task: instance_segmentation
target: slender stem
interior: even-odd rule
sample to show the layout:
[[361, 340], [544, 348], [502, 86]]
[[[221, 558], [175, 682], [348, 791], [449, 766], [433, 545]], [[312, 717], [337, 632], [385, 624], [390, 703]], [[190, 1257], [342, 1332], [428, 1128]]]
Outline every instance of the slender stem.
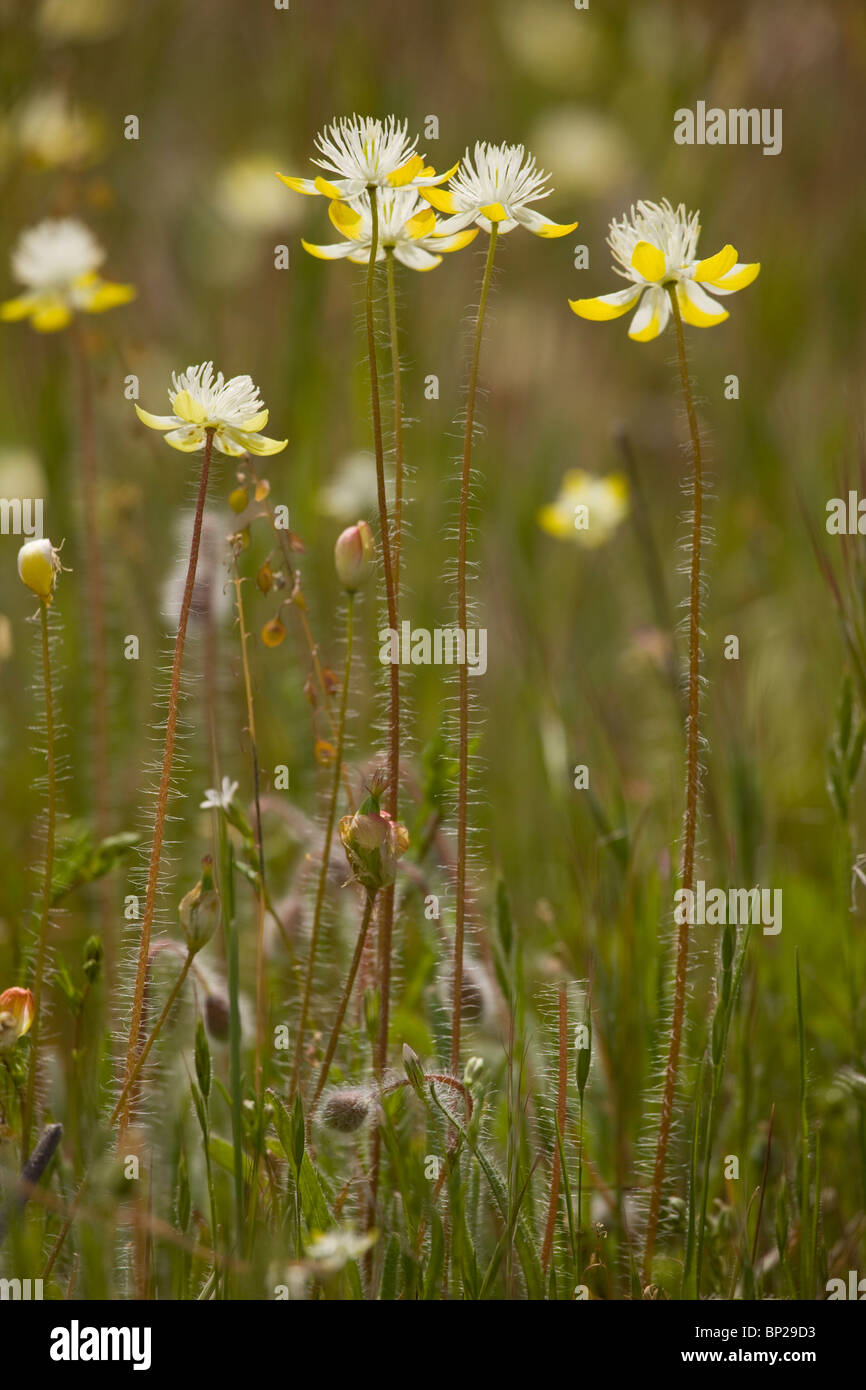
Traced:
[[291, 1094], [298, 1090], [303, 1049], [325, 894], [341, 775], [354, 631], [354, 593], [349, 593], [348, 598], [347, 621], [347, 647], [338, 725], [333, 777], [319, 873], [311, 938], [298, 1028], [291, 1086]]
[[42, 1014], [43, 982], [51, 901], [55, 843], [56, 805], [55, 725], [51, 674], [47, 603], [40, 602], [43, 680], [45, 692], [48, 797], [43, 891], [34, 975], [34, 1018], [31, 1031], [30, 1049], [22, 1125], [22, 1162], [29, 1157], [34, 1108]]
[[[560, 1137], [565, 1134], [568, 1069], [568, 1005], [566, 984], [561, 984], [559, 988], [558, 1007], [558, 1070], [557, 1119]], [[542, 1250], [542, 1267], [546, 1275], [549, 1266], [557, 1218], [561, 1172], [559, 1142], [554, 1144], [553, 1168], [546, 1225]]]
[[397, 607], [399, 610], [404, 467], [403, 440], [403, 421], [401, 367], [397, 318], [394, 255], [393, 248], [387, 247], [386, 252], [386, 264], [390, 343], [392, 367], [394, 415], [394, 449], [395, 483], [393, 533], [393, 573]]
[[255, 719], [255, 711], [247, 646], [247, 636], [242, 596], [242, 580], [237, 568], [236, 555], [234, 585], [240, 637], [247, 720], [247, 731], [250, 742], [253, 773], [255, 818], [255, 833], [258, 862], [258, 883], [256, 891], [256, 1035], [255, 1067], [256, 1089], [261, 1092], [266, 1012], [265, 984], [264, 931], [266, 886], [260, 796], [260, 778]]
[[131, 1073], [126, 1081], [109, 1119], [108, 1125], [109, 1129], [115, 1124], [129, 1094], [144, 1066], [155, 1042], [163, 1027], [187, 977], [193, 961], [193, 953], [188, 953], [184, 961], [183, 967], [147, 1040], [136, 1059]]
[[240, 978], [238, 928], [235, 919], [234, 871], [233, 850], [224, 815], [219, 814], [217, 832], [219, 851], [219, 888], [226, 942], [229, 1002], [229, 1069], [231, 1104], [235, 1207], [237, 1250], [243, 1251], [244, 1215], [243, 1110], [241, 1054]]
[[[693, 467], [693, 504], [690, 560], [689, 617], [688, 716], [686, 730], [686, 790], [681, 887], [691, 894], [694, 887], [695, 850], [699, 809], [700, 683], [701, 562], [703, 511], [703, 467], [699, 427], [690, 382], [681, 314], [674, 286], [668, 286], [675, 325], [681, 383], [691, 439]], [[681, 1048], [686, 995], [689, 923], [685, 920], [680, 924], [677, 939], [673, 1007], [668, 1057], [664, 1082], [644, 1255], [643, 1276], [645, 1284], [651, 1282], [652, 1260], [660, 1213]]]
[[[457, 855], [456, 916], [452, 979], [452, 1010], [450, 1064], [452, 1072], [458, 1070], [460, 1054], [465, 916], [468, 785], [469, 701], [468, 668], [465, 662], [459, 665], [458, 759]], [[491, 230], [476, 319], [467, 399], [461, 480], [457, 567], [457, 626], [465, 635], [467, 627], [467, 547], [472, 455], [478, 377], [485, 316], [498, 233], [498, 224], [493, 223]]]
[[[128, 1096], [128, 1083], [134, 1067], [143, 1007], [151, 934], [156, 905], [161, 856], [167, 813], [177, 730], [183, 657], [187, 627], [194, 587], [207, 489], [214, 432], [208, 428], [206, 435], [187, 574], [175, 644], [170, 683], [162, 769], [158, 793], [136, 976], [126, 1057], [124, 1090]], [[125, 1103], [118, 1115], [118, 1141], [122, 1141], [129, 1123], [129, 1106]]]
[[[71, 341], [77, 377], [79, 405], [81, 483], [87, 612], [88, 640], [92, 665], [95, 818], [98, 837], [101, 841], [110, 834], [108, 750], [108, 682], [106, 644], [105, 588], [101, 549], [99, 515], [99, 482], [94, 433], [92, 384], [84, 335], [79, 325], [73, 324]], [[98, 886], [101, 931], [105, 947], [108, 988], [112, 985], [115, 963], [115, 943], [109, 882], [103, 877]]]
[[376, 891], [368, 891], [361, 925], [352, 961], [321, 1069], [316, 1089], [309, 1110], [311, 1116], [325, 1087], [331, 1064], [336, 1051], [343, 1022], [353, 988], [364, 947], [376, 896]]

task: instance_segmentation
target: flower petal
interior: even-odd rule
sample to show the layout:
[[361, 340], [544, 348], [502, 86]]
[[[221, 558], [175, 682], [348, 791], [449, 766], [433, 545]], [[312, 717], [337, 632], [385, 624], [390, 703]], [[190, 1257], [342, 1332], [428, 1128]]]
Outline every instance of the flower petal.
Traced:
[[644, 291], [641, 302], [631, 322], [629, 329], [629, 337], [638, 342], [648, 342], [657, 337], [666, 326], [670, 312], [670, 302], [667, 292], [658, 286], [653, 286]]
[[736, 263], [727, 273], [713, 282], [707, 282], [715, 293], [726, 295], [735, 292], [748, 286], [757, 278], [761, 268], [761, 263]]
[[267, 424], [269, 416], [269, 410], [266, 408], [244, 422], [239, 428], [244, 431], [255, 432], [261, 431]]
[[287, 176], [277, 172], [276, 175], [286, 186], [293, 190], [309, 196], [316, 196], [319, 192], [315, 184], [312, 180]]
[[727, 274], [735, 265], [737, 261], [737, 251], [731, 244], [726, 244], [720, 251], [713, 256], [700, 261], [695, 265], [693, 278], [697, 281], [706, 282], [712, 282]]
[[362, 223], [362, 214], [341, 200], [334, 200], [329, 205], [328, 212], [329, 218], [337, 230], [344, 236], [355, 241], [359, 239]]
[[0, 319], [7, 322], [19, 321], [27, 317], [33, 312], [38, 302], [38, 296], [31, 294], [27, 294], [6, 301], [0, 305]]
[[344, 195], [344, 191], [334, 184], [328, 181], [321, 176], [317, 176], [314, 182], [314, 187], [317, 192], [332, 199], [340, 200]]
[[595, 298], [569, 300], [570, 307], [579, 316], [590, 321], [605, 321], [617, 318], [628, 312], [635, 304], [643, 291], [644, 286], [630, 286], [625, 289]]
[[429, 243], [427, 249], [439, 252], [453, 252], [463, 248], [477, 237], [479, 229], [475, 226], [449, 236], [441, 236], [438, 230], [428, 239]]
[[172, 405], [176, 415], [186, 423], [198, 426], [204, 424], [207, 418], [206, 412], [202, 404], [193, 398], [188, 391], [182, 390], [172, 399]]
[[405, 164], [388, 175], [387, 180], [392, 187], [401, 187], [411, 183], [416, 176], [422, 173], [424, 166], [424, 161], [421, 155], [413, 154]]
[[479, 212], [492, 223], [499, 223], [509, 220], [509, 215], [504, 206], [500, 202], [496, 202], [480, 207]]
[[247, 452], [259, 456], [269, 456], [280, 452], [287, 447], [288, 440], [276, 440], [258, 433], [243, 435], [243, 441]]
[[449, 180], [458, 171], [460, 161], [442, 173], [436, 174], [434, 169], [424, 170], [422, 174], [414, 180], [416, 187], [421, 188], [429, 187], [441, 184]]
[[413, 240], [434, 234], [436, 226], [436, 215], [431, 206], [417, 212], [405, 223], [404, 230]]
[[692, 281], [680, 281], [677, 286], [677, 297], [683, 321], [692, 326], [708, 327], [721, 323], [729, 317], [728, 311], [724, 309], [698, 285]]
[[546, 238], [557, 238], [567, 235], [578, 226], [577, 221], [569, 224], [558, 224], [535, 210], [525, 207], [517, 207], [514, 212], [514, 216], [517, 221], [535, 235]]
[[38, 332], [51, 332], [58, 331], [66, 327], [72, 320], [72, 312], [67, 303], [58, 297], [42, 300], [31, 316], [32, 325]]
[[152, 429], [163, 431], [177, 429], [181, 424], [179, 417], [173, 415], [169, 416], [159, 416], [143, 410], [138, 404], [134, 403], [136, 412], [142, 423]]
[[165, 442], [174, 448], [182, 452], [194, 452], [204, 444], [205, 438], [205, 430], [196, 425], [186, 425], [165, 435]]
[[447, 236], [463, 230], [475, 221], [476, 215], [474, 209], [469, 211], [459, 212], [440, 221], [437, 228], [436, 236]]
[[358, 250], [355, 243], [349, 240], [340, 243], [320, 245], [311, 244], [302, 239], [301, 243], [303, 248], [314, 257], [325, 260], [332, 260], [350, 256]]
[[248, 452], [247, 436], [239, 429], [223, 426], [214, 432], [214, 444], [218, 451], [230, 457], [240, 457]]
[[416, 244], [400, 244], [395, 247], [395, 258], [408, 267], [420, 272], [432, 270], [442, 262], [442, 255], [433, 254]]
[[666, 259], [664, 253], [657, 247], [647, 241], [639, 241], [635, 247], [631, 259], [631, 265], [643, 279], [650, 283], [658, 283], [663, 277], [666, 270]]
[[453, 193], [445, 188], [430, 187], [423, 190], [422, 197], [437, 210], [450, 214], [454, 214], [458, 211]]

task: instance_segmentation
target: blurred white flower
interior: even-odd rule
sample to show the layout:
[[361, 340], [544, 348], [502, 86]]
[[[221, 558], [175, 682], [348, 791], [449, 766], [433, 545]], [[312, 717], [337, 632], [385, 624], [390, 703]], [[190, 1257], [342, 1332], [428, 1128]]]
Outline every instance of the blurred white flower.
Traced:
[[236, 781], [231, 781], [228, 776], [223, 776], [220, 790], [214, 789], [206, 789], [205, 798], [200, 805], [200, 809], [213, 809], [227, 811], [232, 808], [235, 795], [240, 784]]
[[598, 197], [618, 188], [629, 177], [633, 162], [630, 142], [621, 126], [605, 114], [575, 105], [561, 105], [550, 109], [541, 115], [533, 128], [531, 143], [540, 161], [546, 166], [556, 169], [558, 186], [571, 192]]
[[300, 220], [300, 205], [286, 200], [274, 178], [275, 158], [267, 155], [251, 154], [234, 159], [224, 167], [216, 182], [215, 197], [217, 209], [227, 223], [242, 231], [261, 232], [272, 228], [291, 226]]
[[349, 1262], [357, 1259], [368, 1251], [377, 1240], [377, 1232], [373, 1231], [358, 1235], [351, 1227], [338, 1227], [324, 1233], [316, 1232], [305, 1246], [305, 1258], [316, 1266], [317, 1270], [323, 1273], [331, 1273], [338, 1272]]
[[628, 512], [628, 487], [624, 476], [616, 474], [601, 476], [576, 469], [567, 471], [562, 480], [559, 493], [554, 502], [543, 507], [538, 514], [539, 525], [550, 534], [558, 538], [572, 540], [588, 548], [598, 547], [607, 541]]
[[103, 143], [101, 122], [78, 105], [73, 105], [62, 91], [54, 89], [35, 92], [19, 105], [13, 115], [13, 127], [18, 148], [25, 157], [46, 168], [85, 164], [97, 158]]

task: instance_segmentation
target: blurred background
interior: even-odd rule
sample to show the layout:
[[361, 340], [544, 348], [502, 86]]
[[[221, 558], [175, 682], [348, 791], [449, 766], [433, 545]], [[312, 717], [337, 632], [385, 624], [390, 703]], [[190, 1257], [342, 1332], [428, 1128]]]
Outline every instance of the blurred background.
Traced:
[[[482, 921], [502, 867], [537, 985], [565, 976], [595, 979], [611, 1098], [595, 1123], [620, 1135], [633, 1130], [651, 1060], [644, 1044], [661, 977], [658, 928], [670, 901], [683, 794], [680, 710], [670, 668], [677, 659], [686, 463], [672, 332], [646, 347], [628, 341], [625, 321], [597, 325], [576, 320], [566, 300], [614, 290], [606, 227], [640, 197], [700, 208], [706, 256], [728, 241], [763, 270], [718, 329], [688, 333], [714, 481], [704, 620], [708, 799], [703, 875], [712, 884], [782, 888], [783, 933], [753, 940], [740, 1059], [748, 1128], [776, 1099], [780, 1133], [796, 1130], [794, 949], [800, 947], [811, 1061], [828, 1130], [826, 1171], [842, 1205], [860, 1184], [841, 1151], [850, 1114], [833, 1078], [842, 1065], [866, 1066], [849, 962], [862, 958], [862, 915], [849, 913], [850, 865], [861, 849], [856, 803], [845, 827], [826, 794], [827, 755], [846, 658], [832, 595], [809, 536], [841, 567], [842, 543], [824, 533], [826, 500], [845, 493], [863, 458], [866, 13], [861, 3], [612, 3], [577, 12], [569, 0], [342, 3], [151, 0], [3, 0], [0, 290], [15, 294], [7, 258], [20, 230], [50, 215], [82, 217], [107, 249], [106, 275], [139, 287], [135, 303], [83, 323], [95, 384], [100, 487], [97, 515], [82, 516], [75, 482], [76, 406], [68, 336], [5, 323], [0, 332], [0, 497], [44, 496], [46, 533], [65, 544], [55, 620], [66, 820], [86, 820], [92, 794], [81, 549], [99, 535], [108, 578], [113, 825], [118, 831], [142, 828], [153, 757], [154, 698], [172, 633], [170, 587], [195, 467], [138, 424], [123, 385], [134, 373], [144, 408], [162, 413], [170, 371], [209, 359], [228, 374], [251, 373], [272, 413], [267, 432], [290, 443], [267, 467], [273, 501], [288, 504], [313, 631], [329, 666], [341, 670], [343, 626], [331, 555], [338, 530], [375, 510], [366, 374], [360, 330], [363, 269], [308, 258], [299, 240], [335, 241], [325, 201], [292, 195], [272, 171], [309, 176], [314, 135], [331, 117], [355, 111], [406, 116], [413, 131], [436, 115], [440, 134], [418, 146], [442, 170], [478, 139], [523, 142], [552, 177], [544, 212], [579, 229], [550, 243], [516, 231], [502, 242], [484, 357], [475, 539], [477, 622], [488, 629], [489, 668], [477, 691], [483, 718], [474, 792], [480, 826], [475, 865]], [[450, 574], [467, 324], [477, 296], [484, 237], [425, 276], [399, 269], [409, 494], [404, 616], [430, 629], [453, 622]], [[42, 792], [34, 605], [16, 577], [17, 537], [0, 536], [0, 958], [5, 978], [18, 970], [39, 845]], [[306, 685], [310, 659], [298, 624], [284, 612], [289, 635], [280, 647], [252, 646], [262, 767], [289, 766], [293, 804], [313, 816], [321, 783]], [[537, 520], [570, 469], [628, 478], [630, 511], [597, 547], [548, 534]], [[707, 105], [783, 108], [783, 150], [675, 145], [673, 111]], [[218, 604], [221, 764], [233, 777], [249, 778], [236, 644], [229, 601]], [[405, 674], [411, 717], [406, 753], [415, 778], [453, 692], [438, 668]], [[354, 698], [353, 751], [364, 760], [377, 749], [377, 607], [368, 596]], [[199, 710], [188, 708], [185, 821], [193, 825], [210, 768]], [[213, 520], [228, 533], [233, 469], [222, 459], [211, 492]], [[279, 603], [249, 588], [249, 625], [258, 634]], [[88, 926], [79, 908], [66, 921], [69, 947]], [[590, 793], [572, 789], [574, 765], [590, 768]], [[202, 850], [193, 836], [178, 852], [193, 869]], [[125, 635], [140, 637], [140, 660], [123, 660]], [[859, 585], [857, 546], [847, 547], [849, 582]], [[724, 398], [727, 375], [739, 377], [739, 400]], [[273, 268], [278, 245], [289, 246], [289, 269]], [[739, 637], [739, 660], [723, 657], [728, 635]], [[577, 245], [589, 248], [589, 268], [574, 269]], [[439, 399], [424, 398], [428, 375], [439, 377]], [[138, 117], [139, 139], [123, 138], [128, 116]], [[271, 543], [253, 535], [257, 560]]]

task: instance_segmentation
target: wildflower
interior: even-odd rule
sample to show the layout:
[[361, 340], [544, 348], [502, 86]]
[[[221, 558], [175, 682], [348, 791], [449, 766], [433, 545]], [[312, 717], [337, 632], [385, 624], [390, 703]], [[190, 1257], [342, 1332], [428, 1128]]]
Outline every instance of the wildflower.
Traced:
[[355, 879], [371, 892], [388, 886], [395, 881], [397, 861], [409, 846], [409, 837], [405, 825], [393, 822], [387, 812], [379, 810], [379, 795], [373, 791], [355, 814], [343, 817], [339, 824], [339, 835]]
[[233, 809], [234, 797], [239, 787], [238, 781], [232, 782], [228, 777], [223, 776], [220, 790], [212, 789], [206, 789], [205, 798], [200, 805], [200, 809], [210, 809], [221, 810], [227, 813]]
[[269, 413], [263, 406], [258, 389], [247, 374], [226, 380], [221, 371], [214, 376], [213, 362], [189, 366], [185, 372], [173, 375], [168, 393], [174, 414], [167, 416], [153, 415], [135, 406], [139, 419], [150, 428], [166, 432], [166, 443], [183, 452], [193, 452], [204, 446], [207, 430], [213, 431], [214, 444], [224, 454], [235, 457], [245, 454], [272, 455], [286, 448], [287, 440], [278, 441], [262, 435], [260, 431], [267, 424]]
[[50, 89], [34, 93], [14, 112], [14, 126], [18, 145], [24, 157], [43, 168], [57, 168], [65, 166], [78, 166], [90, 162], [100, 151], [102, 136], [100, 123], [77, 105], [73, 105], [62, 91]]
[[273, 180], [274, 159], [265, 154], [249, 154], [233, 160], [225, 166], [218, 178], [215, 191], [216, 204], [220, 214], [231, 227], [243, 233], [265, 232], [273, 228], [287, 226], [287, 201]]
[[552, 193], [546, 176], [522, 145], [495, 145], [477, 141], [472, 157], [468, 149], [457, 173], [451, 179], [448, 189], [429, 189], [421, 195], [439, 211], [450, 214], [438, 227], [438, 234], [446, 236], [456, 233], [474, 222], [488, 232], [496, 225], [499, 233], [506, 233], [521, 225], [538, 236], [553, 238], [566, 235], [577, 227], [577, 222], [559, 225], [528, 205]]
[[202, 858], [202, 877], [195, 887], [184, 896], [179, 905], [178, 913], [190, 953], [196, 953], [204, 947], [213, 935], [219, 922], [221, 911], [219, 897], [215, 889], [210, 855]]
[[729, 318], [728, 312], [707, 291], [726, 296], [751, 284], [760, 272], [760, 263], [739, 263], [736, 250], [730, 243], [710, 258], [697, 260], [697, 245], [700, 229], [700, 213], [688, 213], [682, 203], [675, 210], [666, 198], [660, 204], [641, 201], [620, 221], [611, 222], [608, 243], [617, 264], [614, 271], [631, 283], [625, 289], [595, 298], [569, 301], [575, 314], [589, 320], [606, 320], [619, 317], [638, 304], [628, 335], [637, 342], [651, 341], [665, 329], [671, 310], [669, 286], [675, 294], [683, 322], [693, 326], [713, 326]]
[[362, 520], [340, 533], [335, 546], [335, 565], [339, 581], [347, 593], [354, 594], [368, 577], [375, 552], [375, 547], [370, 527], [366, 521]]
[[342, 1133], [350, 1133], [360, 1129], [369, 1117], [371, 1105], [371, 1095], [365, 1088], [355, 1087], [333, 1091], [324, 1101], [322, 1107], [322, 1121], [327, 1127]]
[[602, 477], [577, 469], [566, 472], [560, 485], [559, 493], [555, 501], [544, 506], [538, 513], [538, 523], [548, 533], [560, 539], [572, 539], [589, 548], [600, 546], [609, 538], [628, 512], [628, 491], [626, 479], [620, 474], [612, 474]]
[[33, 1021], [35, 1010], [33, 994], [29, 989], [12, 987], [0, 994], [0, 1052], [6, 1051], [12, 1048], [18, 1040], [28, 1032]]
[[[440, 235], [435, 211], [412, 189], [392, 189], [377, 195], [378, 231], [376, 261], [382, 261], [390, 249], [396, 259], [409, 268], [419, 271], [431, 270], [441, 263], [443, 252], [453, 252], [467, 245], [477, 234], [477, 230], [465, 230], [449, 236]], [[316, 245], [302, 241], [305, 250], [320, 259], [339, 259], [345, 257], [355, 263], [369, 265], [373, 236], [370, 196], [365, 193], [358, 198], [347, 201], [332, 201], [329, 207], [329, 218], [345, 240], [339, 243]]]
[[29, 318], [34, 328], [41, 332], [58, 331], [68, 326], [76, 312], [98, 313], [128, 302], [136, 296], [134, 286], [104, 280], [96, 273], [105, 258], [105, 252], [88, 228], [73, 218], [44, 221], [22, 233], [12, 254], [11, 265], [14, 278], [26, 287], [26, 293], [0, 304], [0, 318], [10, 322]]
[[18, 551], [18, 572], [23, 583], [46, 605], [50, 605], [58, 576], [62, 570], [59, 552], [46, 537], [26, 542]]
[[314, 1264], [320, 1273], [335, 1273], [342, 1269], [348, 1262], [356, 1260], [370, 1249], [377, 1239], [377, 1232], [369, 1231], [362, 1235], [356, 1234], [351, 1226], [334, 1228], [326, 1232], [314, 1232], [305, 1248], [305, 1258]]
[[356, 115], [332, 121], [316, 138], [315, 143], [321, 157], [311, 161], [332, 177], [317, 176], [314, 180], [277, 175], [290, 189], [309, 195], [323, 195], [337, 200], [356, 197], [371, 187], [426, 187], [443, 182], [453, 174], [457, 166], [439, 175], [416, 151], [417, 138], [409, 139], [407, 121], [400, 122], [393, 115], [384, 120]]

